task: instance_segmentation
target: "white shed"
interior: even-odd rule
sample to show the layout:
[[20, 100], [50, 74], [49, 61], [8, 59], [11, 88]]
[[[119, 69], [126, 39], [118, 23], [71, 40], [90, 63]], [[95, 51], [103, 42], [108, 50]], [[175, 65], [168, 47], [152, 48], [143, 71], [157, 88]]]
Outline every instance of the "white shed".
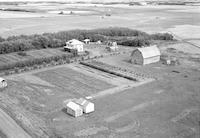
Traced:
[[145, 47], [141, 48], [138, 48], [132, 52], [131, 57], [131, 63], [142, 65], [144, 65], [152, 63], [159, 62], [160, 60], [160, 55], [161, 55], [160, 51], [158, 47], [154, 45], [154, 46]]
[[83, 49], [84, 43], [78, 40], [74, 39], [73, 39], [71, 40], [70, 40], [66, 42], [66, 46], [64, 46], [65, 51], [69, 51], [70, 52], [72, 50], [77, 50], [77, 52], [82, 52], [85, 50]]
[[83, 110], [84, 113], [90, 113], [94, 111], [94, 103], [88, 101], [82, 98], [78, 99], [75, 101], [75, 102], [81, 106]]
[[75, 117], [81, 116], [83, 114], [83, 110], [80, 105], [77, 104], [71, 101], [66, 104], [67, 112], [69, 114]]
[[82, 40], [86, 43], [84, 44], [90, 44], [90, 39], [89, 39]]
[[5, 79], [4, 78], [0, 78], [0, 88], [4, 88], [7, 87], [7, 83]]

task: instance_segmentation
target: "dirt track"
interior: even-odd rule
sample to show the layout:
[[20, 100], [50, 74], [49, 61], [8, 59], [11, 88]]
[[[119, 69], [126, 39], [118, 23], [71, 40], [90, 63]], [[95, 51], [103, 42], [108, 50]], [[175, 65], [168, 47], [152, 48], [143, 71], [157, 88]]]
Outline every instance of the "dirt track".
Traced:
[[17, 124], [14, 120], [1, 109], [0, 110], [0, 131], [1, 129], [4, 134], [5, 132], [5, 135], [9, 138], [30, 138], [32, 137], [28, 134], [18, 125]]

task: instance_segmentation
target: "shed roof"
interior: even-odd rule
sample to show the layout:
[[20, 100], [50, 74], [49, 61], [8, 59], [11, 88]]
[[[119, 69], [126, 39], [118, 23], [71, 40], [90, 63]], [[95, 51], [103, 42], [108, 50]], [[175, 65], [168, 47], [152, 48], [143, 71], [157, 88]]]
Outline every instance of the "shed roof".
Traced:
[[153, 46], [151, 46], [142, 48], [138, 48], [132, 52], [132, 57], [134, 53], [134, 52], [138, 50], [139, 51], [140, 51], [143, 57], [143, 58], [147, 58], [156, 56], [160, 56], [161, 54], [159, 48], [155, 45]]
[[82, 40], [85, 41], [90, 41], [90, 39], [84, 39], [86, 40]]
[[67, 103], [67, 107], [68, 107], [74, 110], [79, 110], [80, 108], [81, 107], [77, 104], [71, 101]]
[[66, 43], [74, 45], [80, 44], [84, 44], [84, 43], [76, 39], [73, 39], [66, 42]]
[[82, 98], [78, 99], [75, 101], [75, 102], [80, 105], [82, 106], [86, 106], [90, 104], [90, 102]]

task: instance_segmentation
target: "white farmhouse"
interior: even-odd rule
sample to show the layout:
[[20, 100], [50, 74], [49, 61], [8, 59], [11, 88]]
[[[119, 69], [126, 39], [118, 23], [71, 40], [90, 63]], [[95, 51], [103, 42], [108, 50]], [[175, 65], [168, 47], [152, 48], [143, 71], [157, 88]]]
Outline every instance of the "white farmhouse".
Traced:
[[159, 62], [160, 60], [160, 56], [161, 54], [159, 48], [156, 46], [152, 46], [148, 47], [138, 48], [132, 52], [131, 57], [131, 63], [142, 65], [144, 65], [152, 63]]
[[76, 52], [84, 52], [83, 45], [84, 47], [84, 43], [78, 40], [74, 39], [70, 40], [66, 42], [66, 46], [64, 46], [64, 50], [70, 52], [76, 50], [78, 51]]
[[83, 113], [83, 109], [79, 106], [81, 105], [79, 105], [74, 102], [71, 101], [66, 104], [67, 113], [75, 117], [81, 116]]
[[0, 78], [0, 88], [4, 88], [7, 87], [7, 83], [5, 79], [4, 78]]
[[94, 103], [88, 101], [82, 98], [78, 99], [75, 101], [75, 102], [82, 107], [84, 113], [90, 113], [94, 111]]

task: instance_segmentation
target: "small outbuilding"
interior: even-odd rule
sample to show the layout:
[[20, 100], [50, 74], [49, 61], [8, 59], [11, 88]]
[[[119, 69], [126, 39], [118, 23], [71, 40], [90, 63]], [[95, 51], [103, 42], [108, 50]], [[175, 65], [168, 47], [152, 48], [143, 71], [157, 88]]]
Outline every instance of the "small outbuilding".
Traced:
[[118, 51], [119, 47], [118, 48], [117, 42], [109, 42], [107, 43], [108, 47], [107, 45], [106, 49], [111, 52]]
[[86, 39], [84, 40], [83, 40], [85, 44], [90, 44], [90, 39]]
[[143, 1], [144, 2], [139, 2], [139, 5], [144, 6], [148, 5], [148, 3]]
[[4, 78], [0, 78], [0, 88], [4, 88], [7, 87], [7, 82]]
[[118, 51], [119, 47], [118, 49], [118, 46], [109, 46], [105, 48], [110, 52], [113, 52]]
[[66, 42], [66, 46], [64, 46], [64, 50], [70, 52], [75, 51], [80, 52], [84, 52], [83, 45], [84, 47], [84, 43], [78, 40], [74, 39], [73, 39], [71, 40], [70, 40]]
[[101, 44], [103, 43], [99, 40], [95, 43], [97, 44]]
[[145, 47], [141, 48], [138, 48], [132, 52], [131, 57], [131, 63], [142, 65], [150, 64], [152, 63], [159, 62], [160, 60], [160, 55], [161, 55], [160, 51], [158, 47], [154, 45], [154, 46]]
[[84, 113], [90, 113], [94, 111], [94, 103], [88, 101], [88, 100], [81, 98], [79, 100], [78, 98], [75, 102], [82, 107]]
[[81, 116], [83, 113], [83, 108], [82, 110], [81, 106], [76, 103], [72, 101], [68, 102], [66, 105], [67, 113], [75, 117]]

